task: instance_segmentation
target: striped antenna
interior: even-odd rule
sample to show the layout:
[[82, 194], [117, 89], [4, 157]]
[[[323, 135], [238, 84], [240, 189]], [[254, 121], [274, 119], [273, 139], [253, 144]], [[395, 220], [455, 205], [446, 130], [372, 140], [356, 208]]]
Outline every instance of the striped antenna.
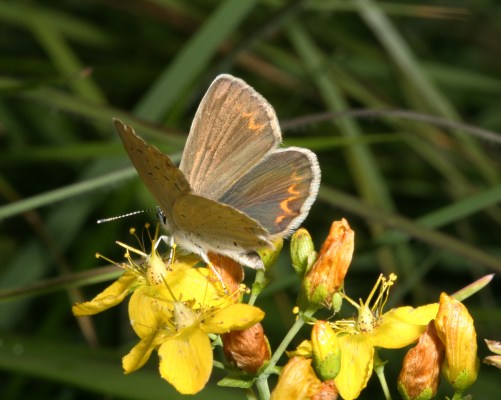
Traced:
[[152, 211], [158, 212], [157, 209], [146, 209], [144, 210], [140, 210], [121, 215], [102, 219], [97, 220], [97, 224], [105, 223], [108, 222], [124, 218], [143, 213], [148, 212], [154, 212]]

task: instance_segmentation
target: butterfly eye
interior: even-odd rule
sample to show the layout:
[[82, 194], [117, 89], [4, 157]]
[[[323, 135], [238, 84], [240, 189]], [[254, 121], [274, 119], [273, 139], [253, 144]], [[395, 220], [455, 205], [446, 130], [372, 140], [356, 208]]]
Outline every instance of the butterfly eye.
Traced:
[[160, 221], [162, 225], [167, 225], [168, 222], [164, 212], [163, 211], [158, 205], [156, 208], [156, 212], [158, 220]]

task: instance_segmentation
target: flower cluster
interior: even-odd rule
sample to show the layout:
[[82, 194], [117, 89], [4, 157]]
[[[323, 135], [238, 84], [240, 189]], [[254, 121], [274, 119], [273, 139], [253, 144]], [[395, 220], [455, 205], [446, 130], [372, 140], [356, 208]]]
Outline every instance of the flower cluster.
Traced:
[[[393, 273], [388, 278], [380, 275], [366, 301], [355, 302], [344, 293], [343, 282], [352, 256], [354, 236], [346, 221], [335, 221], [328, 236], [318, 255], [314, 252], [311, 240], [306, 232], [298, 232], [291, 247], [293, 263], [297, 272], [304, 275], [302, 296], [299, 303], [302, 310], [315, 310], [321, 305], [339, 310], [334, 301], [337, 295], [358, 309], [355, 317], [330, 322], [311, 319], [313, 326], [310, 341], [305, 341], [293, 352], [288, 354], [292, 357], [282, 371], [274, 394], [277, 398], [295, 398], [299, 399], [318, 398], [337, 398], [337, 393], [345, 400], [358, 399], [374, 371], [382, 381], [385, 363], [378, 358], [378, 348], [399, 349], [418, 341], [416, 347], [410, 350], [405, 358], [398, 382], [398, 388], [404, 399], [431, 399], [436, 395], [441, 371], [457, 393], [461, 393], [475, 381], [478, 369], [476, 337], [472, 319], [463, 304], [442, 292], [439, 303], [434, 303], [415, 308], [407, 306], [395, 308], [385, 312], [384, 307], [387, 302], [390, 290], [397, 278]], [[315, 397], [327, 385], [330, 389], [331, 397]]]
[[[229, 293], [221, 288], [221, 284], [207, 267], [194, 268], [199, 259], [188, 256], [177, 256], [171, 260], [162, 258], [155, 248], [159, 228], [152, 239], [152, 249], [149, 254], [124, 244], [127, 262], [121, 265], [124, 270], [122, 276], [91, 301], [73, 305], [73, 313], [77, 316], [93, 315], [118, 304], [131, 294], [128, 306], [131, 325], [140, 340], [123, 359], [123, 366], [125, 373], [130, 373], [142, 367], [148, 360], [153, 351], [158, 351], [160, 375], [183, 394], [194, 394], [201, 390], [209, 379], [213, 364], [213, 351], [210, 338], [212, 334], [217, 335], [227, 334], [253, 327], [265, 316], [259, 308], [237, 302], [241, 298], [239, 285], [232, 286], [233, 292]], [[141, 256], [143, 260], [140, 264], [132, 259], [131, 252]], [[225, 268], [223, 259], [217, 259], [217, 267], [221, 270]]]
[[[480, 280], [452, 296], [442, 293], [437, 302], [417, 307], [404, 306], [385, 310], [391, 290], [397, 282], [397, 275], [379, 276], [366, 299], [355, 301], [345, 292], [344, 282], [354, 251], [354, 233], [345, 219], [332, 223], [328, 237], [317, 254], [309, 233], [303, 229], [296, 231], [291, 242], [291, 262], [302, 283], [296, 309], [298, 315], [295, 322], [273, 355], [260, 322], [264, 316], [264, 311], [251, 305], [271, 279], [270, 268], [282, 246], [281, 240], [277, 241], [274, 251], [260, 254], [266, 266], [265, 271], [258, 271], [251, 291], [242, 285], [243, 271], [241, 266], [227, 257], [209, 253], [210, 266], [197, 267], [199, 258], [170, 253], [165, 259], [156, 250], [158, 227], [151, 241], [151, 251], [139, 250], [121, 243], [125, 249], [127, 262], [120, 265], [124, 271], [121, 277], [89, 302], [73, 305], [73, 313], [77, 316], [92, 315], [119, 304], [130, 294], [128, 308], [130, 321], [139, 341], [123, 359], [124, 373], [130, 373], [142, 367], [154, 352], [158, 353], [160, 375], [183, 394], [194, 394], [203, 389], [210, 377], [213, 365], [213, 347], [220, 345], [227, 361], [223, 367], [233, 373], [218, 384], [246, 388], [256, 385], [263, 400], [270, 397], [267, 379], [271, 374], [279, 373], [278, 383], [271, 394], [272, 399], [338, 399], [351, 400], [359, 397], [373, 374], [379, 379], [386, 398], [391, 398], [384, 375], [385, 362], [379, 358], [379, 349], [399, 349], [415, 344], [405, 355], [397, 383], [398, 390], [404, 400], [427, 400], [436, 397], [441, 375], [445, 378], [454, 390], [454, 399], [463, 399], [463, 394], [476, 380], [479, 366], [476, 335], [473, 319], [458, 298], [464, 299], [488, 283], [489, 279]], [[277, 368], [276, 364], [298, 331], [309, 324], [312, 328], [310, 337], [288, 354], [290, 359], [282, 369]], [[324, 307], [332, 314], [339, 317], [343, 305], [353, 306], [356, 312], [349, 312], [350, 317], [325, 320], [315, 318], [315, 313]], [[485, 358], [485, 362], [500, 367], [499, 354]], [[488, 341], [491, 351], [501, 354], [499, 342]], [[249, 304], [242, 303], [245, 293], [249, 294]], [[141, 262], [134, 261], [132, 254], [140, 256]]]

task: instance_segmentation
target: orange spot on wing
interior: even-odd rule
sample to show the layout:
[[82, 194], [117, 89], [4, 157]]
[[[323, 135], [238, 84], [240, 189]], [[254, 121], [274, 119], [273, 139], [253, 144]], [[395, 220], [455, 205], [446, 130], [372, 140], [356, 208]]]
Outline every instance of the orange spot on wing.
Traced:
[[265, 125], [266, 124], [260, 124], [256, 123], [255, 119], [256, 115], [256, 112], [252, 112], [246, 113], [247, 112], [242, 112], [242, 116], [247, 119], [248, 119], [248, 126], [251, 131], [258, 131], [262, 129]]
[[[297, 199], [301, 198], [301, 192], [295, 188], [299, 184], [295, 183], [288, 187], [287, 191], [290, 195], [289, 197], [281, 201], [279, 205], [280, 209], [285, 212], [275, 218], [275, 223], [279, 224], [285, 219], [286, 215], [292, 215], [296, 214], [293, 209], [290, 208], [289, 204]], [[302, 179], [294, 173], [292, 179], [295, 181], [299, 181]]]

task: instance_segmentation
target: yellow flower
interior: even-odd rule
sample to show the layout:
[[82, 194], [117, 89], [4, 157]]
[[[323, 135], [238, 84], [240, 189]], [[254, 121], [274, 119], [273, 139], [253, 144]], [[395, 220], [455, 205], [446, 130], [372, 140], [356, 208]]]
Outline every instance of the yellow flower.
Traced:
[[477, 357], [477, 349], [476, 334], [472, 318], [463, 304], [457, 300], [442, 293], [440, 297], [440, 306], [435, 321], [435, 326], [439, 337], [445, 347], [445, 360], [443, 368], [443, 372], [446, 378], [456, 390], [463, 391], [475, 382], [479, 367], [479, 361]]
[[[237, 270], [232, 278], [234, 285], [232, 294], [223, 294], [220, 289], [221, 283], [216, 280], [208, 268], [193, 268], [199, 259], [191, 257], [175, 258], [167, 263], [156, 251], [158, 232], [158, 225], [155, 235], [151, 238], [151, 254], [120, 243], [126, 250], [127, 264], [120, 265], [126, 270], [122, 276], [91, 301], [73, 305], [73, 313], [77, 316], [92, 315], [105, 310], [121, 302], [132, 291], [129, 303], [129, 316], [133, 329], [141, 340], [122, 360], [125, 373], [130, 373], [142, 367], [148, 360], [152, 352], [157, 350], [160, 358], [160, 374], [180, 392], [186, 394], [195, 394], [204, 387], [211, 374], [213, 357], [210, 334], [221, 334], [236, 330], [241, 330], [251, 327], [263, 319], [265, 313], [257, 307], [236, 303], [241, 296]], [[131, 251], [145, 258], [145, 262], [138, 264], [131, 257]], [[225, 273], [231, 272], [226, 268]]]
[[[153, 350], [158, 350], [160, 361], [160, 374], [182, 394], [194, 394], [202, 390], [211, 375], [213, 356], [209, 334], [221, 334], [234, 330], [240, 330], [248, 328], [264, 318], [264, 312], [255, 307], [244, 304], [234, 304], [230, 295], [227, 299], [223, 299], [219, 306], [195, 308], [193, 302], [184, 302], [176, 301], [172, 303], [172, 313], [169, 317], [168, 310], [164, 316], [153, 322], [156, 329], [150, 329], [148, 335], [143, 336], [146, 332], [140, 328], [141, 341], [123, 359], [123, 366], [126, 373], [132, 372], [144, 364]], [[143, 325], [135, 323], [135, 327]], [[170, 309], [166, 307], [164, 311]]]
[[[176, 280], [180, 280], [181, 271], [187, 271], [199, 261], [192, 257], [188, 257], [178, 258], [172, 262], [168, 270], [164, 261], [154, 248], [158, 235], [158, 225], [155, 234], [151, 239], [152, 243], [152, 249], [149, 255], [144, 252], [119, 242], [116, 242], [127, 250], [125, 256], [128, 262], [120, 265], [125, 271], [118, 280], [114, 282], [89, 302], [77, 303], [72, 307], [72, 311], [75, 316], [85, 316], [97, 314], [122, 302], [125, 297], [139, 288], [147, 286], [164, 288], [164, 284], [163, 280], [171, 274], [169, 269], [178, 273]], [[132, 258], [130, 252], [136, 253], [145, 259], [146, 261], [140, 264], [136, 263]], [[130, 232], [135, 234], [134, 229]]]
[[291, 358], [281, 371], [278, 382], [271, 395], [271, 400], [292, 399], [302, 400], [311, 399], [314, 394], [321, 388], [321, 381], [316, 375], [311, 365], [313, 359], [294, 356], [296, 357]]
[[[389, 290], [396, 279], [396, 275], [391, 275], [389, 279], [380, 276], [377, 282], [365, 303], [361, 301], [359, 305], [349, 298], [344, 297], [358, 309], [358, 319], [342, 320], [333, 323], [333, 327], [338, 337], [341, 354], [341, 369], [334, 380], [337, 388], [343, 399], [348, 400], [357, 398], [366, 385], [372, 373], [373, 368], [375, 347], [394, 349], [405, 347], [418, 339], [425, 330], [428, 324], [437, 314], [438, 304], [431, 304], [416, 308], [408, 307], [398, 307], [383, 314], [383, 309], [388, 297]], [[371, 307], [370, 304], [375, 293], [379, 287], [379, 294]]]

